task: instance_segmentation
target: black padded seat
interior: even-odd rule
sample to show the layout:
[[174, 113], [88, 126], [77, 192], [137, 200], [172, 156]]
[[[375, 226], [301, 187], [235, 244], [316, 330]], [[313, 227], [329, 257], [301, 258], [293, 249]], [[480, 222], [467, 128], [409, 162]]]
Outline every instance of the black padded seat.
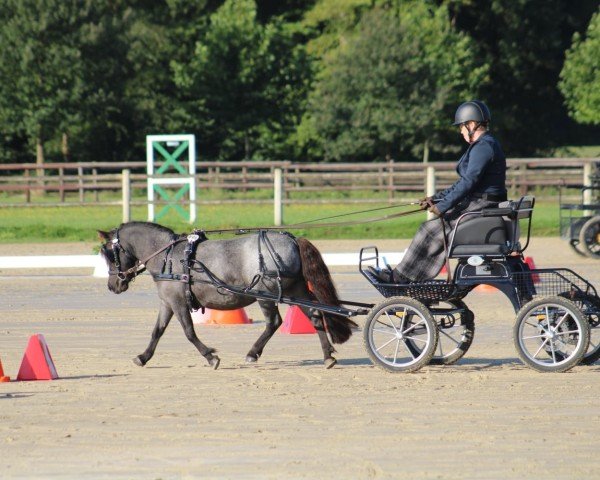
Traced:
[[[536, 198], [527, 195], [516, 202], [512, 201], [500, 202], [497, 208], [490, 208], [474, 212], [467, 212], [462, 215], [451, 236], [448, 258], [477, 256], [502, 257], [508, 254], [522, 253], [529, 243], [532, 213]], [[519, 242], [520, 230], [519, 220], [528, 219], [527, 240], [524, 246]], [[469, 217], [469, 221], [462, 221]]]
[[503, 256], [509, 253], [509, 236], [508, 232], [510, 228], [511, 222], [504, 220], [501, 216], [495, 217], [484, 217], [474, 218], [458, 225], [454, 238], [453, 245], [450, 252], [450, 257], [459, 257], [476, 255], [483, 256]]

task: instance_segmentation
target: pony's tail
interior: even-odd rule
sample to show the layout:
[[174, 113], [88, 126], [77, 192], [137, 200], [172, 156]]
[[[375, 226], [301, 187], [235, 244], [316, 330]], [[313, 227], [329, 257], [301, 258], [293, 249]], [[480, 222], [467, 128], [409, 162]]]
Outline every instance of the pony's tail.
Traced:
[[[327, 305], [339, 306], [340, 302], [328, 268], [324, 262], [320, 253], [314, 245], [305, 238], [298, 238], [297, 242], [299, 249], [302, 265], [302, 271], [304, 278], [308, 283], [307, 287], [316, 298], [319, 303]], [[356, 328], [359, 326], [347, 317], [323, 312], [324, 321], [333, 343], [340, 344], [346, 342], [352, 334], [352, 328]]]

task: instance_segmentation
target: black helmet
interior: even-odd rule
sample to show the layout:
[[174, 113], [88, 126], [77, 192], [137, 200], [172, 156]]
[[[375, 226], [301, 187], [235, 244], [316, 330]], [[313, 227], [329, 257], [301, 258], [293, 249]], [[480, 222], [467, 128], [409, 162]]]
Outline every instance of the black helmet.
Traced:
[[487, 106], [482, 101], [474, 100], [461, 104], [456, 111], [453, 125], [459, 125], [469, 121], [474, 121], [478, 123], [488, 123], [491, 119], [491, 113]]

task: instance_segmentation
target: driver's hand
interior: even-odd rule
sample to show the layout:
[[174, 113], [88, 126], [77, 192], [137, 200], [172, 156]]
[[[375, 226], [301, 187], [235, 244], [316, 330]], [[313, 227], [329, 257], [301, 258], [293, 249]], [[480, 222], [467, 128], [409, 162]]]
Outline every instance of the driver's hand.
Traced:
[[419, 201], [420, 208], [423, 210], [425, 210], [429, 208], [432, 203], [433, 197], [431, 196], [427, 197], [426, 197]]
[[442, 213], [439, 210], [437, 206], [438, 205], [432, 205], [429, 209], [429, 211], [438, 217], [442, 217]]

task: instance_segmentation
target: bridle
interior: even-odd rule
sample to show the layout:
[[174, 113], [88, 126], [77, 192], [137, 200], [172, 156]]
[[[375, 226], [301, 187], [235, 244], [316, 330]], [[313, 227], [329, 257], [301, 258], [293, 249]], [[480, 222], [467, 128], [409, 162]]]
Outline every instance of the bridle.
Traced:
[[138, 275], [146, 270], [146, 263], [153, 258], [174, 245], [181, 242], [186, 241], [186, 237], [174, 239], [170, 242], [142, 260], [137, 259], [133, 266], [125, 270], [121, 270], [120, 251], [129, 256], [134, 257], [119, 243], [118, 228], [115, 232], [114, 237], [110, 242], [110, 248], [113, 254], [114, 264], [117, 270], [111, 270], [109, 267], [109, 274], [114, 274], [122, 281], [131, 281]]

